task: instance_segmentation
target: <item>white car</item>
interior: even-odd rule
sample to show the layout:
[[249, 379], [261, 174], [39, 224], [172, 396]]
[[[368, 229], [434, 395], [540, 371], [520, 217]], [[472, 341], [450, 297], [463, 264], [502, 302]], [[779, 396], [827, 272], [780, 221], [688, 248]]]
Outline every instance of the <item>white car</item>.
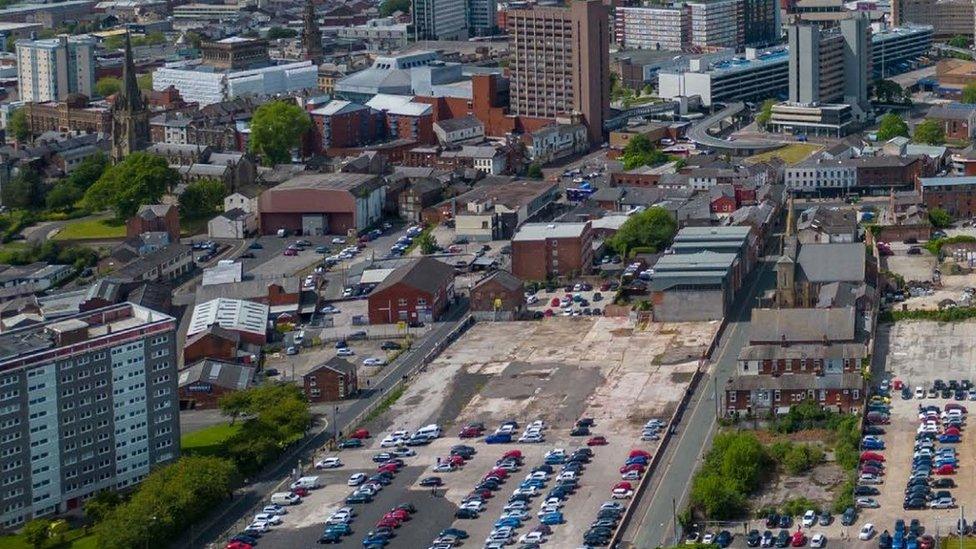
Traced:
[[272, 513], [262, 513], [255, 514], [254, 522], [262, 521], [272, 525], [279, 525], [283, 522], [281, 518], [278, 514]]
[[537, 433], [528, 433], [521, 436], [518, 440], [518, 442], [523, 443], [544, 443], [544, 438], [541, 434]]
[[549, 476], [547, 472], [543, 470], [538, 471], [534, 471], [526, 475], [525, 480], [547, 480]]
[[821, 533], [817, 533], [812, 536], [810, 540], [810, 548], [821, 548], [825, 547], [826, 543], [826, 539], [825, 535]]
[[331, 305], [328, 305], [319, 310], [321, 314], [336, 314], [341, 313], [339, 309]]
[[524, 510], [528, 508], [528, 503], [521, 501], [515, 501], [507, 504], [503, 507], [503, 511], [506, 512], [521, 510]]
[[807, 510], [804, 514], [802, 518], [802, 522], [803, 526], [808, 527], [813, 526], [817, 521], [817, 513], [813, 510]]
[[253, 521], [245, 530], [251, 530], [264, 533], [270, 531], [270, 526], [268, 522], [262, 521]]
[[543, 503], [544, 506], [554, 506], [558, 508], [564, 506], [564, 502], [560, 499], [556, 497], [553, 497], [546, 500]]
[[346, 241], [346, 239], [341, 237], [335, 237], [331, 240], [333, 244], [344, 244]]
[[631, 470], [621, 474], [621, 480], [640, 480], [641, 476], [640, 472], [637, 470]]
[[500, 519], [511, 518], [516, 518], [520, 520], [526, 519], [530, 515], [526, 509], [514, 509], [504, 512], [500, 517]]
[[541, 518], [545, 515], [559, 511], [559, 508], [556, 506], [547, 505], [543, 505], [537, 513], [537, 517]]
[[534, 486], [528, 486], [528, 487], [516, 489], [513, 493], [513, 495], [521, 495], [536, 496], [540, 491]]
[[473, 500], [461, 504], [458, 508], [472, 510], [477, 512], [481, 512], [484, 509], [485, 505], [481, 500]]
[[633, 496], [633, 491], [629, 489], [623, 488], [617, 488], [612, 491], [611, 497], [615, 499], [628, 499]]
[[542, 533], [537, 531], [533, 531], [525, 534], [521, 536], [518, 540], [520, 544], [527, 544], [534, 543], [539, 544], [543, 543], [547, 540]]
[[916, 399], [924, 399], [926, 394], [924, 388], [920, 386], [917, 386], [914, 392], [914, 395]]
[[868, 523], [863, 525], [860, 531], [858, 536], [860, 540], [870, 540], [875, 533], [874, 525], [872, 523]]
[[715, 535], [711, 532], [706, 532], [702, 538], [701, 544], [705, 545], [709, 545], [713, 543], [715, 539]]
[[338, 468], [344, 466], [339, 457], [327, 457], [322, 459], [315, 463], [316, 469], [323, 469]]
[[395, 434], [391, 434], [382, 439], [380, 445], [383, 448], [387, 448], [396, 446], [403, 442], [403, 438], [395, 436]]
[[385, 364], [385, 360], [380, 358], [370, 357], [363, 360], [363, 364], [367, 366], [380, 366]]
[[545, 429], [546, 427], [545, 422], [542, 420], [536, 420], [532, 422], [527, 426], [527, 429]]
[[417, 455], [415, 451], [408, 447], [396, 447], [391, 453], [398, 457], [411, 457]]
[[544, 458], [547, 458], [555, 456], [566, 456], [566, 450], [562, 448], [556, 448], [549, 451], [544, 455]]
[[347, 486], [354, 486], [352, 487], [358, 486], [362, 484], [366, 481], [367, 477], [364, 473], [356, 473], [351, 475], [347, 482]]
[[868, 497], [860, 497], [855, 500], [856, 507], [861, 508], [877, 508], [881, 506], [875, 499]]
[[279, 505], [275, 504], [265, 506], [262, 510], [262, 513], [267, 513], [280, 515], [287, 514], [287, 509]]
[[340, 357], [347, 357], [354, 356], [355, 352], [351, 349], [347, 347], [344, 347], [337, 350], [337, 356]]
[[433, 472], [453, 472], [457, 469], [452, 463], [448, 462], [443, 462], [433, 467]]

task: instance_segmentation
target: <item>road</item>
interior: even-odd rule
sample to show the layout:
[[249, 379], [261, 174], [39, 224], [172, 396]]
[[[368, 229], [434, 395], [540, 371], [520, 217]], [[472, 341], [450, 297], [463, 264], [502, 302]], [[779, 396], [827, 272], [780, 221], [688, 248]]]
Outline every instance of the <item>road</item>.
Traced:
[[772, 261], [764, 261], [747, 281], [747, 291], [741, 294], [734, 305], [730, 319], [714, 355], [714, 371], [699, 384], [688, 405], [688, 410], [677, 427], [679, 435], [665, 448], [665, 454], [650, 486], [634, 504], [645, 509], [639, 510], [623, 538], [639, 548], [674, 545], [674, 519], [672, 508], [682, 509], [685, 505], [692, 478], [711, 439], [716, 427], [716, 408], [715, 395], [734, 374], [739, 350], [747, 343], [752, 306], [758, 293], [773, 287], [775, 283]]
[[[321, 418], [313, 428], [313, 432], [268, 471], [264, 473], [254, 482], [237, 491], [233, 500], [225, 506], [219, 515], [211, 518], [211, 522], [201, 531], [191, 532], [173, 546], [198, 547], [226, 539], [244, 526], [244, 521], [252, 516], [257, 505], [268, 501], [270, 494], [276, 491], [287, 479], [293, 468], [300, 464], [309, 465], [320, 448], [324, 447], [332, 436], [333, 428], [328, 425], [331, 418]], [[388, 369], [385, 376], [373, 382], [370, 389], [364, 392], [360, 398], [339, 404], [334, 423], [340, 432], [347, 430], [349, 423], [357, 417], [399, 379], [418, 368], [426, 355], [459, 325], [467, 309], [467, 303], [460, 303], [451, 310], [446, 321], [438, 323], [416, 347], [400, 356]]]

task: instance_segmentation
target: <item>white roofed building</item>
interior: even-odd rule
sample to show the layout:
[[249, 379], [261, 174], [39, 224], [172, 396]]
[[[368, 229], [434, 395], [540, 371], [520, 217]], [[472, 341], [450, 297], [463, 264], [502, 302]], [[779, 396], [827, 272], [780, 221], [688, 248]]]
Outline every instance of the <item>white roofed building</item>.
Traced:
[[215, 324], [226, 330], [238, 333], [243, 341], [258, 344], [264, 344], [267, 339], [267, 332], [269, 312], [269, 305], [248, 301], [223, 298], [217, 298], [197, 305], [193, 311], [187, 333], [187, 338], [204, 331]]

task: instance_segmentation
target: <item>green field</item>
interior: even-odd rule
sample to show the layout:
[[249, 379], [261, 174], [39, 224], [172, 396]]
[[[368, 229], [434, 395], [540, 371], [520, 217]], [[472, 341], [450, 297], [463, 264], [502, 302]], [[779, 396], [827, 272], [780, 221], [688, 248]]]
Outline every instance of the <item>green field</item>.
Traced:
[[219, 453], [225, 441], [240, 431], [240, 424], [231, 425], [229, 424], [221, 424], [209, 427], [183, 435], [181, 438], [181, 448], [184, 454], [207, 455], [214, 455]]
[[125, 237], [126, 231], [125, 224], [113, 219], [97, 218], [99, 219], [84, 219], [65, 225], [54, 237], [55, 240], [96, 240], [121, 238]]
[[[97, 541], [95, 535], [85, 535], [83, 529], [79, 528], [68, 532], [65, 536], [65, 542], [61, 545], [55, 540], [50, 540], [43, 545], [41, 549], [96, 549], [97, 545]], [[0, 549], [33, 549], [33, 546], [29, 543], [20, 535], [5, 535], [0, 537]]]
[[962, 542], [960, 544], [960, 538], [956, 537], [951, 537], [949, 538], [943, 538], [940, 540], [939, 547], [943, 549], [976, 549], [976, 539], [969, 537], [962, 538]]
[[818, 150], [822, 148], [820, 145], [807, 143], [791, 143], [781, 148], [755, 155], [747, 158], [748, 162], [756, 163], [768, 160], [774, 157], [779, 157], [789, 165], [794, 165], [804, 160]]

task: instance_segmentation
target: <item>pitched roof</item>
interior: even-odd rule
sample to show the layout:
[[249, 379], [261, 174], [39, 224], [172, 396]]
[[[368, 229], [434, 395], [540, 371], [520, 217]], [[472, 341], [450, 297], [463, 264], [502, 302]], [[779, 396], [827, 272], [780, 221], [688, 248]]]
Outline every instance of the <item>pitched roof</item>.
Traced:
[[376, 294], [393, 286], [402, 283], [417, 289], [433, 294], [450, 285], [454, 279], [454, 269], [445, 263], [429, 258], [422, 258], [397, 268], [378, 285], [373, 293]]
[[329, 360], [314, 367], [305, 375], [306, 377], [325, 369], [331, 370], [340, 374], [348, 376], [354, 375], [356, 372], [356, 366], [348, 361], [338, 356], [334, 356]]
[[820, 376], [811, 374], [807, 375], [799, 374], [776, 376], [761, 375], [739, 376], [732, 379], [728, 389], [734, 390], [753, 390], [757, 389], [772, 390], [816, 390], [839, 389], [859, 389], [864, 387], [864, 380], [860, 373], [851, 372], [840, 374], [824, 375]]
[[445, 132], [451, 132], [482, 127], [484, 125], [476, 117], [468, 115], [461, 117], [442, 120], [435, 122], [435, 125]]
[[503, 270], [496, 270], [476, 282], [472, 288], [472, 290], [476, 289], [483, 285], [493, 281], [498, 283], [504, 288], [511, 291], [515, 291], [523, 287], [523, 281], [510, 272]]
[[242, 390], [248, 388], [252, 383], [256, 371], [256, 367], [209, 359], [204, 359], [193, 364], [180, 372], [177, 386], [182, 387], [199, 382], [206, 383], [234, 390]]
[[860, 282], [865, 280], [866, 262], [865, 244], [859, 242], [851, 243], [804, 244], [799, 247], [798, 263], [806, 280], [813, 282], [835, 282], [839, 281]]
[[187, 337], [206, 330], [214, 324], [218, 324], [222, 327], [227, 329], [257, 334], [262, 336], [266, 335], [269, 310], [267, 305], [248, 301], [222, 298], [218, 298], [198, 304], [194, 307], [187, 332]]
[[801, 342], [823, 341], [825, 337], [830, 342], [851, 341], [855, 340], [855, 309], [850, 307], [823, 309], [753, 309], [749, 340], [754, 343]]

